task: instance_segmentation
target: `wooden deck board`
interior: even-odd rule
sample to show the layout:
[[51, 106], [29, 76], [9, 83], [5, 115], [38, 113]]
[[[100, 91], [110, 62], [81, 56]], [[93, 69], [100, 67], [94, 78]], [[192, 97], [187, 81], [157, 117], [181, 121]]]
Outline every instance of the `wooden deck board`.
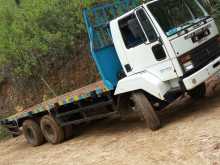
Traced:
[[74, 101], [77, 101], [84, 98], [89, 97], [89, 95], [91, 92], [98, 91], [104, 92], [105, 91], [109, 91], [109, 89], [104, 85], [103, 81], [99, 81], [94, 83], [76, 90], [72, 91], [48, 100], [36, 105], [26, 109], [8, 118], [9, 120], [11, 119], [15, 119], [21, 117], [23, 117], [29, 113], [38, 113], [44, 111], [50, 110], [51, 109], [50, 106], [53, 107], [57, 102], [59, 105], [63, 105]]

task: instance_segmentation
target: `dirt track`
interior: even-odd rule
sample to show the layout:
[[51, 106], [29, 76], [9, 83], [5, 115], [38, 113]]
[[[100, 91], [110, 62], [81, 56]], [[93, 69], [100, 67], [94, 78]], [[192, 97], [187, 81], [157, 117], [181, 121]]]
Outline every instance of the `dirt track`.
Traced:
[[220, 165], [220, 89], [216, 89], [215, 93], [203, 100], [198, 102], [193, 102], [190, 98], [185, 98], [170, 107], [160, 115], [163, 123], [163, 128], [156, 132], [152, 132], [145, 128], [143, 123], [139, 121], [136, 117], [131, 117], [124, 121], [115, 120], [99, 121], [84, 129], [83, 133], [79, 136], [62, 144], [54, 146], [48, 144], [35, 148], [30, 147], [25, 141], [23, 137], [8, 140], [0, 143], [0, 165], [91, 165], [150, 165], [167, 165], [171, 164], [186, 165]]

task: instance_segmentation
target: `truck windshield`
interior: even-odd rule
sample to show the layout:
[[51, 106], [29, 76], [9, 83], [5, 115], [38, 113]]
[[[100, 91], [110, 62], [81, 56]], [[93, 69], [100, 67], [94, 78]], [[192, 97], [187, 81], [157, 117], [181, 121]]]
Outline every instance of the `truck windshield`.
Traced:
[[149, 9], [160, 25], [166, 34], [167, 36], [171, 36], [183, 30], [184, 29], [196, 24], [197, 23], [206, 18], [206, 14], [202, 8], [198, 3], [196, 0], [162, 0], [149, 4], [148, 7]]

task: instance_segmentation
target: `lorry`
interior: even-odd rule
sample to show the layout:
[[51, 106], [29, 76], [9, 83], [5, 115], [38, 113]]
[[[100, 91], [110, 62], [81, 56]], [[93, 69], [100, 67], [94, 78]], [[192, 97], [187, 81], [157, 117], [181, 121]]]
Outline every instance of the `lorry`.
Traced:
[[187, 94], [196, 100], [205, 96], [206, 92], [205, 81], [220, 70], [220, 36], [215, 22], [198, 0], [154, 0], [138, 5], [136, 1], [132, 0], [120, 0], [115, 3], [106, 3], [83, 9], [83, 16], [88, 33], [91, 56], [94, 60], [102, 80], [77, 90], [70, 92], [29, 108], [21, 112], [0, 121], [15, 137], [22, 131], [28, 143], [34, 146], [38, 146], [47, 141], [53, 144], [57, 144], [62, 142], [66, 139], [71, 136], [74, 131], [73, 126], [116, 115], [121, 115], [128, 110], [133, 110], [137, 112], [151, 130], [157, 130], [161, 127], [161, 123], [157, 113], [182, 95]]

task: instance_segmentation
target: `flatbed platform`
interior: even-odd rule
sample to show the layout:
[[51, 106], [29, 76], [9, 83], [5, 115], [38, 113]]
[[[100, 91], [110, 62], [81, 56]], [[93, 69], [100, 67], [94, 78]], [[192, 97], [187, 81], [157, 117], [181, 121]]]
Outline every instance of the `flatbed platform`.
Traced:
[[102, 95], [102, 94], [111, 91], [104, 85], [103, 81], [99, 81], [71, 92], [66, 93], [63, 95], [58, 96], [54, 98], [41, 103], [34, 106], [26, 109], [14, 115], [9, 117], [6, 119], [1, 121], [2, 123], [3, 124], [9, 122], [9, 123], [17, 120], [21, 118], [23, 118], [46, 111], [51, 111], [49, 110], [53, 109], [56, 104], [60, 106], [61, 106], [72, 103], [81, 101], [90, 97], [92, 97], [92, 95], [96, 95], [98, 97]]

